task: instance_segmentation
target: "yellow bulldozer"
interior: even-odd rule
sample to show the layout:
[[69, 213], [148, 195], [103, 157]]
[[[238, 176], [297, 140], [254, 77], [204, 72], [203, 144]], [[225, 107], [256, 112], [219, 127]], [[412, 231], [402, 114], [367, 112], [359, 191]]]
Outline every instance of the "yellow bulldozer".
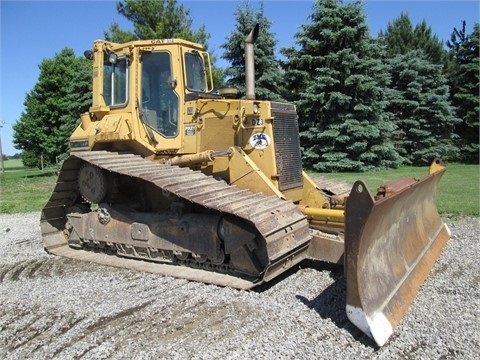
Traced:
[[358, 181], [352, 186], [309, 177], [302, 169], [296, 107], [291, 103], [255, 100], [253, 48], [259, 31], [257, 25], [245, 40], [246, 95], [240, 99], [233, 88], [214, 90], [210, 58], [201, 45], [179, 39], [142, 40], [119, 44], [98, 39], [84, 55], [93, 62], [93, 93], [91, 106], [70, 137], [70, 156], [64, 161], [51, 197], [41, 213], [41, 229], [45, 248], [50, 254], [247, 290], [267, 282], [306, 259], [344, 264], [346, 281], [346, 310], [348, 318], [379, 345], [383, 345], [401, 320], [450, 236], [449, 230], [439, 216], [436, 205], [437, 188], [446, 166], [435, 158], [424, 180], [402, 179], [382, 184], [373, 196], [364, 182]]

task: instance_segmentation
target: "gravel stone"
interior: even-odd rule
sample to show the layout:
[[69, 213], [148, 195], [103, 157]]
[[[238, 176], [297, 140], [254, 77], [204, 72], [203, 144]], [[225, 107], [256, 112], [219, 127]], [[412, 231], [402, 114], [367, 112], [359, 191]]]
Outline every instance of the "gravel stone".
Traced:
[[445, 219], [452, 232], [452, 237], [406, 315], [387, 344], [380, 348], [348, 321], [345, 312], [345, 284], [342, 267], [307, 260], [270, 283], [252, 291], [243, 291], [88, 263], [49, 255], [44, 252], [39, 229], [39, 213], [0, 215], [0, 359], [69, 359], [73, 358], [106, 359], [354, 359], [477, 359], [480, 352], [480, 252], [479, 246], [480, 218]]

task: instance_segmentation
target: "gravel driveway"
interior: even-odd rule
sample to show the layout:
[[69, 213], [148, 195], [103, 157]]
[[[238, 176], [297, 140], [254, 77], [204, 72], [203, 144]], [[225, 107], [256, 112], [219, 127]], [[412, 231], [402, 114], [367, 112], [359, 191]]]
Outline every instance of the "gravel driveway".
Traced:
[[371, 340], [350, 324], [345, 314], [345, 282], [343, 278], [343, 268], [313, 261], [304, 262], [271, 284], [255, 291], [247, 292], [127, 270], [95, 265], [48, 255], [43, 251], [39, 227], [39, 213], [0, 215], [0, 359], [77, 359], [354, 359], [478, 359], [480, 352], [480, 218], [468, 218], [447, 222], [452, 232], [452, 237], [407, 314], [388, 343], [378, 349]]

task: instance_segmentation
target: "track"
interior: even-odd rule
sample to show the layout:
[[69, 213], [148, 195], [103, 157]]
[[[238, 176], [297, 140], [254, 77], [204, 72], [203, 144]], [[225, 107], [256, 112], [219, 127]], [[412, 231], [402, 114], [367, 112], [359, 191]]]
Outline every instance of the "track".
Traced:
[[[270, 197], [237, 188], [193, 170], [159, 164], [131, 154], [122, 154], [103, 151], [73, 153], [65, 162], [61, 170], [52, 196], [42, 212], [41, 226], [43, 239], [48, 251], [54, 254], [109, 265], [169, 275], [204, 282], [244, 289], [250, 288], [277, 275], [302, 260], [310, 239], [307, 221], [293, 203], [272, 196]], [[268, 255], [269, 263], [268, 268], [256, 279], [239, 279], [237, 274], [222, 274], [200, 270], [198, 264], [185, 263], [195, 269], [106, 256], [97, 252], [70, 249], [65, 236], [66, 209], [78, 202], [77, 177], [79, 167], [85, 163], [90, 163], [109, 172], [139, 179], [154, 185], [157, 189], [213, 212], [225, 214], [241, 222], [248, 223], [255, 228]]]

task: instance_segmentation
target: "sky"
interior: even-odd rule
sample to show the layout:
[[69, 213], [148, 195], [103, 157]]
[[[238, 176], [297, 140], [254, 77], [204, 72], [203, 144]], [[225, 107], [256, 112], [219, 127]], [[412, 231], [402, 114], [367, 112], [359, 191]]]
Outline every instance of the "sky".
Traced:
[[[0, 0], [0, 83], [0, 133], [2, 154], [11, 155], [21, 152], [13, 146], [13, 125], [20, 117], [24, 109], [25, 96], [34, 88], [39, 76], [39, 65], [43, 59], [51, 59], [65, 47], [72, 48], [77, 56], [82, 56], [84, 51], [91, 48], [94, 40], [103, 38], [105, 32], [113, 22], [117, 22], [122, 29], [132, 30], [132, 24], [116, 12], [116, 1], [110, 0], [44, 1]], [[402, 12], [408, 13], [413, 26], [425, 20], [440, 40], [447, 41], [454, 28], [461, 28], [462, 19], [467, 22], [467, 34], [472, 32], [474, 23], [480, 21], [479, 4], [478, 0], [365, 0], [364, 10], [371, 33], [375, 37], [380, 30], [386, 30], [388, 23], [399, 17]], [[189, 9], [195, 31], [203, 24], [211, 37], [208, 42], [210, 51], [219, 59], [223, 52], [221, 46], [234, 29], [235, 23], [234, 13], [243, 0], [177, 0]], [[278, 42], [277, 51], [281, 48], [295, 46], [295, 35], [300, 29], [300, 25], [310, 23], [308, 18], [312, 11], [313, 0], [264, 0], [264, 14], [272, 23], [271, 32], [275, 33]], [[258, 0], [249, 0], [252, 6], [258, 6]], [[221, 67], [227, 66], [220, 61], [216, 64]]]

